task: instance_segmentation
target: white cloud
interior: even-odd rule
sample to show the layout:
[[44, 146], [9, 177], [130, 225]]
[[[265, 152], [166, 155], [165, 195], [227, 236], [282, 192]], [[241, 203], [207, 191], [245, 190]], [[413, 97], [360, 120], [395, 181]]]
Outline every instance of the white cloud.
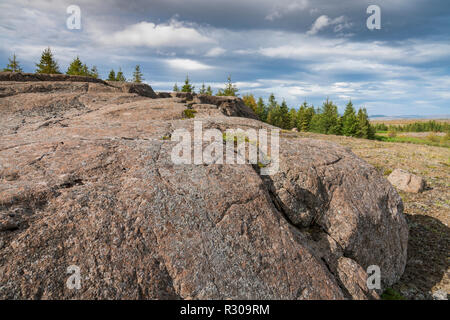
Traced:
[[311, 27], [311, 29], [306, 33], [309, 35], [315, 35], [321, 30], [329, 26], [334, 25], [335, 25], [334, 32], [338, 32], [342, 30], [351, 26], [351, 24], [345, 21], [345, 17], [343, 16], [338, 17], [334, 19], [330, 19], [327, 15], [323, 15], [319, 17], [318, 17]]
[[212, 69], [214, 67], [199, 62], [194, 60], [188, 59], [169, 59], [171, 60], [166, 60], [166, 62], [171, 68], [181, 70], [192, 71], [196, 71]]
[[272, 12], [268, 14], [265, 18], [266, 20], [273, 21], [293, 12], [300, 11], [301, 11], [307, 8], [309, 4], [309, 0], [291, 0], [286, 3], [281, 3], [280, 5], [279, 0], [276, 7], [272, 9]]
[[158, 25], [151, 22], [147, 22], [145, 21], [125, 27], [126, 28], [121, 31], [114, 33], [110, 36], [106, 35], [101, 38], [100, 41], [106, 44], [116, 46], [130, 46], [159, 47], [189, 47], [201, 44], [211, 43], [215, 42], [201, 33], [191, 26], [188, 26], [176, 20], [172, 20], [167, 23]]
[[211, 49], [205, 54], [205, 56], [210, 57], [216, 57], [222, 55], [226, 52], [226, 50], [220, 47], [216, 47]]

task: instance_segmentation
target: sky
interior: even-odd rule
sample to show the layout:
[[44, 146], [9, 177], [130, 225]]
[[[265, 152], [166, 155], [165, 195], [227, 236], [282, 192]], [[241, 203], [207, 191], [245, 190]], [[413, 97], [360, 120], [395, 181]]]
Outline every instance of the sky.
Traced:
[[[305, 101], [318, 107], [328, 98], [337, 104], [341, 113], [350, 99], [356, 107], [366, 107], [370, 115], [450, 115], [450, 1], [446, 0], [316, 0], [229, 0], [225, 1], [209, 0], [97, 0], [0, 0], [0, 68], [5, 67], [14, 52], [25, 72], [33, 72], [43, 50], [50, 46], [59, 64], [61, 71], [65, 72], [70, 62], [77, 56], [90, 66], [96, 65], [102, 78], [106, 78], [110, 70], [121, 68], [127, 78], [131, 78], [134, 66], [139, 63], [146, 82], [156, 91], [170, 91], [176, 81], [180, 86], [188, 74], [197, 89], [204, 83], [216, 89], [223, 87], [229, 74], [238, 87], [241, 95], [250, 93], [266, 99], [272, 92], [280, 102], [285, 99], [289, 106], [297, 108]], [[365, 23], [371, 15], [366, 9], [371, 5], [378, 5], [381, 11], [381, 29], [369, 29]], [[66, 22], [70, 15], [66, 10], [71, 4], [80, 7], [81, 29], [69, 29]]]

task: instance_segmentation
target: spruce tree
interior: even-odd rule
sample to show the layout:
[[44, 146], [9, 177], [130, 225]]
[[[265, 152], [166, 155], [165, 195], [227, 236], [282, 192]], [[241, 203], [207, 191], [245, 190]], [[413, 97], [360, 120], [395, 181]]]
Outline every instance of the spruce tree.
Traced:
[[316, 112], [315, 111], [314, 106], [310, 106], [312, 107], [307, 107], [305, 111], [305, 115], [303, 121], [301, 125], [302, 127], [302, 131], [306, 131], [304, 132], [310, 131], [310, 130], [312, 119], [314, 116]]
[[337, 106], [327, 99], [323, 105], [321, 109], [320, 119], [318, 125], [317, 129], [320, 133], [329, 134], [334, 134], [338, 135], [341, 134], [341, 125], [339, 119], [339, 115], [337, 110]]
[[217, 96], [238, 96], [237, 92], [240, 90], [232, 83], [231, 76], [228, 76], [227, 81], [226, 85], [225, 83], [225, 87], [223, 90], [221, 89], [218, 91]]
[[266, 120], [267, 122], [267, 109], [264, 103], [264, 101], [262, 97], [261, 96], [258, 100], [257, 105], [257, 110], [256, 112], [260, 120], [265, 122]]
[[115, 71], [112, 69], [109, 74], [108, 77], [108, 79], [106, 80], [111, 81], [116, 81], [116, 78]]
[[346, 107], [344, 114], [342, 118], [342, 134], [346, 136], [356, 136], [356, 134], [358, 127], [358, 119], [357, 119], [355, 110], [351, 101], [350, 100]]
[[179, 92], [180, 91], [178, 86], [176, 82], [173, 87], [173, 92]]
[[138, 83], [142, 83], [143, 79], [144, 80], [142, 72], [140, 70], [140, 65], [136, 65], [135, 67], [135, 71], [133, 73], [133, 82]]
[[54, 60], [53, 55], [50, 48], [48, 46], [48, 48], [44, 50], [41, 56], [40, 63], [36, 64], [37, 70], [36, 68], [36, 73], [49, 74], [60, 74], [59, 69], [59, 67], [56, 61]]
[[2, 70], [5, 72], [22, 72], [22, 68], [20, 66], [18, 61], [17, 61], [15, 53], [14, 52], [12, 59], [10, 58], [8, 58], [9, 62], [6, 67], [6, 68]]
[[303, 129], [303, 124], [305, 120], [307, 105], [305, 101], [300, 107], [297, 113], [296, 118], [296, 126], [298, 131], [308, 131]]
[[277, 125], [278, 121], [278, 113], [279, 106], [273, 93], [269, 96], [267, 110], [267, 115], [266, 122], [273, 125]]
[[369, 139], [374, 139], [375, 135], [375, 132], [369, 121], [367, 110], [364, 108], [360, 108], [357, 115], [358, 123], [358, 127], [356, 135], [359, 137]]
[[116, 77], [116, 81], [125, 82], [126, 82], [126, 79], [120, 67], [119, 70], [117, 73]]
[[212, 96], [213, 94], [213, 92], [211, 86], [208, 86], [206, 91], [206, 95]]
[[322, 116], [320, 108], [318, 108], [314, 113], [311, 119], [308, 132], [309, 131], [319, 133], [325, 133], [323, 132], [322, 123]]
[[72, 61], [72, 62], [69, 66], [67, 71], [66, 74], [70, 75], [89, 76], [90, 76], [90, 73], [88, 69], [87, 65], [82, 63], [78, 56]]
[[291, 108], [289, 112], [289, 129], [297, 128], [297, 112], [295, 108]]
[[290, 124], [289, 113], [289, 109], [285, 100], [284, 99], [279, 109], [279, 118], [278, 122], [279, 124], [278, 126], [283, 129], [289, 129]]
[[194, 88], [195, 88], [192, 84], [191, 86], [190, 80], [188, 75], [187, 75], [185, 80], [185, 84], [183, 86], [181, 90], [181, 92], [187, 92], [192, 93], [194, 92]]

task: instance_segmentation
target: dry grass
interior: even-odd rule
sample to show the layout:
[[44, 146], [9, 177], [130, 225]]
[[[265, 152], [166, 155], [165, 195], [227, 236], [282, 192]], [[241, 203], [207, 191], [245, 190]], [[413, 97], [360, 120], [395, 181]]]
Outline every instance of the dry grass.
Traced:
[[430, 298], [430, 293], [439, 290], [450, 293], [449, 257], [450, 247], [450, 149], [441, 147], [403, 143], [383, 142], [339, 136], [326, 135], [310, 133], [285, 133], [290, 136], [296, 135], [305, 137], [331, 141], [350, 148], [356, 154], [377, 168], [381, 174], [388, 175], [394, 168], [401, 168], [425, 178], [427, 183], [427, 188], [423, 193], [415, 194], [400, 193], [404, 202], [405, 211], [410, 229], [410, 238], [408, 246], [408, 261], [405, 273], [400, 281], [393, 287], [405, 297], [413, 299], [425, 299]]

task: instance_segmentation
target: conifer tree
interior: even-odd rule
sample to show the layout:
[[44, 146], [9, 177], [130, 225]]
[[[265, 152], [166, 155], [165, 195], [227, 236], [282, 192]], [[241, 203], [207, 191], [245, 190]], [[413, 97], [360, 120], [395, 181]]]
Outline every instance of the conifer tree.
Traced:
[[183, 86], [181, 90], [181, 92], [186, 92], [193, 93], [194, 91], [195, 86], [191, 85], [190, 80], [188, 75], [187, 75], [185, 80], [185, 84]]
[[302, 124], [303, 131], [310, 131], [311, 122], [316, 112], [315, 111], [314, 106], [312, 106], [305, 109], [305, 116], [304, 120]]
[[136, 65], [135, 67], [135, 71], [133, 73], [133, 82], [138, 83], [142, 83], [143, 79], [144, 81], [143, 75], [140, 69], [140, 65]]
[[119, 70], [117, 73], [116, 77], [116, 81], [125, 82], [126, 82], [126, 79], [120, 67]]
[[44, 50], [41, 56], [40, 63], [36, 64], [37, 70], [36, 68], [36, 73], [51, 74], [59, 74], [59, 67], [56, 61], [54, 60], [53, 55], [50, 48], [48, 46], [48, 48]]
[[240, 90], [232, 83], [231, 76], [228, 76], [227, 81], [226, 85], [225, 83], [225, 87], [223, 90], [221, 89], [218, 91], [217, 96], [238, 96], [237, 92]]
[[213, 92], [211, 86], [208, 86], [206, 91], [206, 95], [212, 96], [213, 94]]
[[91, 76], [91, 74], [88, 69], [87, 65], [82, 63], [78, 56], [72, 61], [72, 62], [69, 66], [67, 71], [66, 74], [71, 75], [87, 76]]
[[106, 80], [111, 81], [116, 81], [116, 78], [115, 71], [112, 69], [109, 74], [108, 77], [108, 79]]
[[323, 105], [321, 109], [320, 119], [317, 128], [320, 133], [331, 134], [337, 134], [335, 135], [341, 134], [341, 127], [339, 119], [339, 115], [337, 110], [337, 106], [327, 99]]
[[356, 135], [359, 137], [369, 139], [374, 139], [375, 135], [375, 132], [369, 121], [367, 110], [364, 108], [360, 108], [357, 115], [358, 123], [358, 127]]
[[279, 105], [273, 93], [269, 96], [267, 108], [267, 123], [277, 126], [280, 121], [279, 120]]
[[261, 96], [258, 100], [257, 105], [257, 110], [256, 112], [260, 120], [265, 122], [266, 120], [267, 122], [267, 109], [264, 103], [264, 101], [262, 97]]
[[285, 100], [284, 99], [282, 103], [280, 106], [279, 111], [279, 115], [278, 126], [283, 129], [289, 129], [290, 124], [289, 113], [289, 109]]
[[6, 68], [2, 70], [5, 72], [22, 72], [22, 68], [20, 66], [18, 61], [17, 61], [15, 53], [14, 52], [12, 59], [10, 58], [8, 58], [9, 62], [6, 67]]
[[297, 113], [296, 118], [296, 126], [299, 132], [302, 131], [308, 131], [308, 130], [304, 128], [306, 113], [307, 105], [306, 100], [300, 107]]
[[346, 107], [344, 114], [342, 118], [342, 134], [346, 136], [356, 136], [357, 131], [358, 127], [358, 121], [357, 119], [355, 110], [351, 101], [350, 100]]
[[173, 87], [173, 92], [179, 92], [180, 91], [178, 86], [176, 82]]
[[296, 112], [295, 108], [291, 108], [289, 112], [289, 129], [297, 128], [297, 110]]

